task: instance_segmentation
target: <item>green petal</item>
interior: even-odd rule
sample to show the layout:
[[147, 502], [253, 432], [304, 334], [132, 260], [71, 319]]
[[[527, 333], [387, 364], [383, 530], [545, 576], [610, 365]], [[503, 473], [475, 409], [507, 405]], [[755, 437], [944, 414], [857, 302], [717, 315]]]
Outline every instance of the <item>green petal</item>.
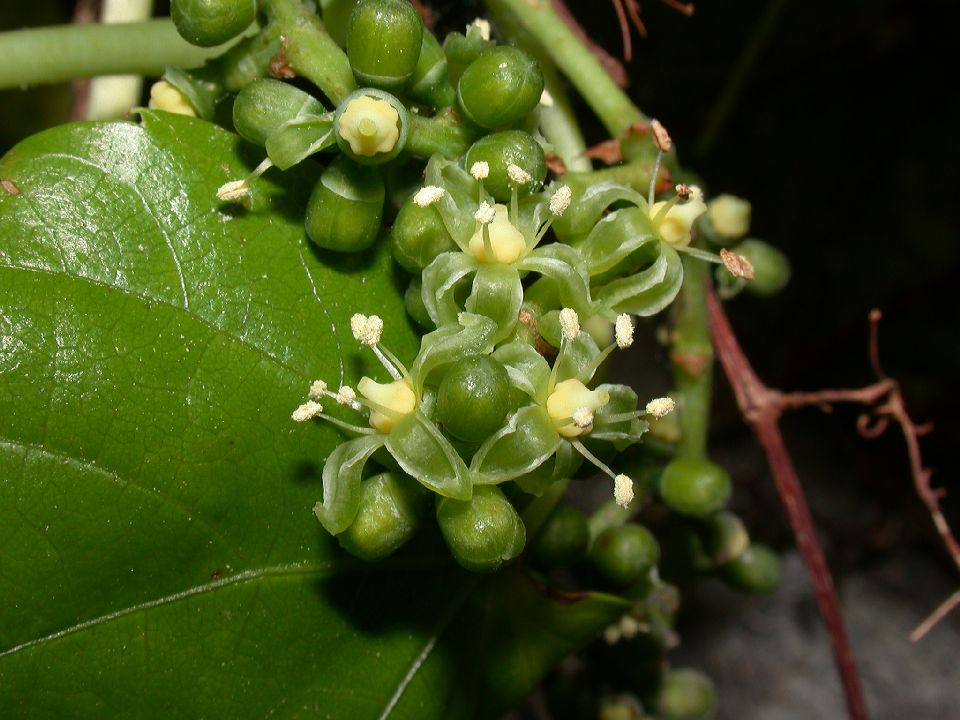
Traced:
[[565, 245], [554, 243], [535, 250], [517, 264], [520, 269], [534, 272], [555, 281], [559, 298], [564, 307], [570, 307], [583, 315], [590, 315], [590, 302], [589, 289], [585, 280], [588, 276], [588, 268], [582, 257], [575, 249]]
[[575, 450], [569, 441], [562, 440], [556, 450], [556, 454], [531, 472], [517, 477], [514, 481], [520, 489], [529, 494], [539, 496], [551, 485], [558, 480], [569, 478], [579, 469], [584, 460], [583, 456]]
[[528, 395], [539, 404], [543, 405], [546, 401], [550, 371], [550, 367], [546, 360], [531, 346], [525, 343], [517, 342], [512, 342], [499, 347], [493, 354], [494, 358], [504, 365], [513, 385]]
[[679, 291], [683, 278], [683, 268], [677, 252], [665, 243], [660, 243], [660, 254], [656, 261], [648, 268], [631, 276], [613, 281], [594, 291], [595, 300], [611, 319], [617, 314], [624, 313], [646, 316], [655, 314], [671, 303]]
[[561, 443], [561, 439], [545, 410], [540, 405], [531, 405], [521, 409], [509, 419], [506, 432], [493, 435], [477, 452], [470, 467], [476, 484], [497, 484], [533, 471], [551, 457]]
[[507, 337], [514, 331], [523, 298], [523, 290], [518, 272], [512, 265], [480, 264], [474, 279], [472, 291], [466, 302], [466, 311], [490, 318], [498, 327], [492, 339], [495, 343]]
[[648, 244], [659, 240], [652, 223], [644, 209], [634, 207], [617, 210], [603, 218], [590, 232], [588, 236], [575, 246], [589, 267], [590, 276], [594, 276], [613, 268], [626, 259], [633, 253]]
[[361, 475], [366, 462], [374, 452], [384, 445], [386, 439], [384, 435], [377, 434], [358, 437], [339, 446], [329, 455], [325, 463], [322, 474], [324, 490], [323, 500], [315, 505], [314, 512], [321, 523], [328, 532], [335, 535], [344, 531], [353, 521], [359, 509]]
[[443, 197], [431, 206], [438, 212], [452, 238], [462, 248], [466, 248], [475, 230], [473, 212], [479, 200], [479, 187], [474, 179], [455, 163], [435, 154], [428, 163], [425, 176], [426, 184], [441, 187], [446, 191]]
[[607, 209], [616, 202], [624, 201], [640, 207], [647, 207], [646, 199], [639, 193], [631, 188], [609, 181], [590, 186], [581, 194], [575, 193], [571, 207], [560, 217], [554, 221], [553, 230], [563, 242], [574, 243], [585, 238], [600, 221]]
[[401, 420], [387, 436], [386, 447], [402, 469], [428, 488], [443, 496], [467, 501], [472, 495], [472, 486], [467, 468], [453, 447], [433, 423], [420, 412], [416, 410]]
[[329, 114], [321, 117], [298, 118], [287, 122], [266, 139], [265, 147], [271, 162], [281, 170], [285, 170], [299, 163], [307, 157], [337, 143], [333, 131], [332, 119]]
[[426, 335], [422, 338], [420, 351], [410, 371], [417, 383], [416, 392], [420, 394], [431, 373], [441, 367], [468, 355], [491, 354], [493, 347], [492, 337], [496, 329], [494, 322], [486, 317], [464, 312], [457, 319], [457, 324], [445, 325]]
[[616, 422], [609, 422], [604, 419], [616, 414], [634, 412], [637, 408], [638, 401], [636, 393], [628, 386], [617, 384], [602, 384], [595, 389], [609, 393], [609, 402], [595, 413], [594, 428], [590, 433], [591, 439], [612, 441], [620, 449], [628, 445], [639, 441], [648, 428], [648, 423], [638, 418]]
[[460, 311], [454, 296], [459, 282], [468, 275], [478, 269], [478, 264], [473, 257], [462, 252], [448, 252], [440, 255], [423, 270], [423, 283], [421, 293], [424, 306], [429, 316], [438, 327], [457, 322], [457, 317]]

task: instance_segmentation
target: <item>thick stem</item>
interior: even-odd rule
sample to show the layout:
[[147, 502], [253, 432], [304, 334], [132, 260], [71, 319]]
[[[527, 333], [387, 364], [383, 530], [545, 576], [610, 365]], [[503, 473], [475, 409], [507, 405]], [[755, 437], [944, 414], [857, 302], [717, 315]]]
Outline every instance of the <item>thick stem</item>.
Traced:
[[471, 134], [467, 127], [458, 122], [451, 112], [443, 112], [432, 118], [427, 118], [413, 113], [409, 114], [411, 126], [405, 149], [411, 153], [426, 158], [434, 154], [439, 154], [450, 159], [456, 159], [462, 156], [470, 146]]
[[117, 24], [79, 24], [13, 31], [0, 33], [0, 89], [69, 81], [74, 79], [117, 74], [160, 75], [167, 65], [192, 67], [223, 53], [229, 44], [211, 48], [197, 48], [181, 38], [170, 20], [158, 19], [144, 22]]
[[336, 105], [340, 103], [349, 93], [356, 89], [356, 84], [347, 56], [326, 31], [316, 13], [298, 0], [270, 0], [266, 9], [286, 39], [286, 59], [291, 68], [298, 74], [310, 80]]
[[617, 137], [633, 124], [646, 119], [608, 74], [593, 53], [580, 41], [572, 30], [556, 13], [548, 0], [486, 0], [486, 4], [494, 14], [512, 15], [520, 25], [541, 44], [558, 68], [566, 75], [598, 116], [612, 137]]
[[692, 257], [684, 256], [682, 260], [684, 271], [684, 281], [675, 306], [675, 318], [673, 342], [671, 357], [674, 367], [675, 384], [678, 395], [678, 420], [681, 433], [677, 448], [677, 455], [681, 457], [702, 457], [706, 456], [710, 402], [712, 387], [713, 352], [710, 337], [705, 295], [710, 269], [709, 265]]

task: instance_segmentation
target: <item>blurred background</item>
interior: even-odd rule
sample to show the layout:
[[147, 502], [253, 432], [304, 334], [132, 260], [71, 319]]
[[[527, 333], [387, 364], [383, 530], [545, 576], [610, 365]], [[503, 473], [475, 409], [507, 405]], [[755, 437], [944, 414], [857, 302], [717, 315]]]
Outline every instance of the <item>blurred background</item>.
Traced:
[[[742, 294], [727, 306], [735, 331], [762, 379], [784, 390], [861, 386], [873, 381], [867, 357], [867, 313], [882, 308], [881, 349], [885, 370], [900, 381], [911, 412], [918, 422], [934, 421], [936, 431], [922, 440], [925, 463], [934, 469], [934, 482], [953, 492], [944, 504], [955, 527], [960, 526], [960, 499], [954, 443], [960, 433], [960, 333], [954, 311], [960, 240], [951, 178], [960, 162], [960, 103], [951, 69], [955, 45], [952, 0], [849, 0], [841, 4], [824, 0], [701, 0], [690, 18], [654, 0], [643, 0], [648, 38], [634, 38], [630, 93], [643, 110], [665, 122], [679, 148], [681, 162], [701, 175], [710, 193], [731, 192], [753, 202], [753, 234], [778, 246], [791, 258], [794, 279], [782, 294], [765, 300]], [[874, 441], [863, 440], [855, 430], [858, 408], [837, 407], [831, 416], [809, 409], [786, 417], [782, 428], [807, 491], [841, 595], [875, 718], [958, 718], [960, 613], [956, 612], [918, 644], [910, 644], [907, 633], [960, 585], [959, 579], [913, 489], [903, 441], [896, 426]], [[712, 453], [731, 470], [737, 485], [734, 504], [756, 537], [785, 552], [784, 582], [771, 598], [742, 598], [713, 583], [702, 583], [684, 602], [678, 663], [703, 668], [718, 682], [722, 718], [843, 718], [842, 701], [812, 594], [760, 450], [739, 416], [726, 382], [717, 376]], [[27, 135], [68, 120], [72, 109], [69, 85], [0, 92], [0, 154]], [[70, 21], [76, 6], [71, 0], [35, 0], [0, 5], [0, 30]], [[612, 3], [571, 1], [568, 5], [589, 34], [615, 57], [622, 54], [621, 36]], [[614, 369], [656, 394], [670, 387], [665, 351], [650, 344], [664, 362], [637, 375], [638, 351]], [[479, 12], [479, 3], [431, 1], [438, 30], [460, 29]], [[589, 142], [606, 139], [586, 108], [580, 108]]]

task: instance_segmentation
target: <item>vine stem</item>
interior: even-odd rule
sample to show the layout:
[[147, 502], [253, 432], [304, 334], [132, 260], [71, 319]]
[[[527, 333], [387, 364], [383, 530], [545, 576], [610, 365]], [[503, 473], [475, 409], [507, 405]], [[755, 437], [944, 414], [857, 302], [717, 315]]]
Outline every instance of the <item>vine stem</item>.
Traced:
[[752, 427], [759, 443], [764, 450], [799, 549], [810, 573], [819, 609], [827, 627], [851, 720], [867, 720], [868, 716], [854, 657], [849, 643], [831, 573], [816, 537], [813, 520], [798, 476], [779, 429], [779, 419], [782, 408], [778, 393], [768, 388], [757, 376], [742, 350], [718, 299], [711, 286], [705, 286], [706, 307], [717, 355], [733, 388], [742, 415]]
[[562, 73], [566, 75], [597, 115], [612, 137], [619, 136], [635, 123], [644, 122], [646, 118], [611, 77], [591, 50], [581, 41], [570, 27], [557, 13], [549, 0], [486, 0], [486, 4], [494, 14], [508, 14], [513, 16], [523, 28], [539, 42]]
[[232, 43], [210, 48], [198, 48], [182, 39], [169, 19], [156, 19], [143, 22], [116, 24], [88, 23], [0, 32], [0, 89], [19, 88], [37, 84], [56, 83], [97, 76], [123, 74], [160, 75], [167, 65], [193, 67], [223, 53]]

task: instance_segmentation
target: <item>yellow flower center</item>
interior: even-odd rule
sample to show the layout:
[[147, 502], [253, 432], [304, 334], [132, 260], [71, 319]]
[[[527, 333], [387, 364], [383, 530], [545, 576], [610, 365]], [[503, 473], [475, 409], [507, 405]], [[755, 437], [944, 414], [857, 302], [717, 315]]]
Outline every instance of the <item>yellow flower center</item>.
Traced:
[[364, 397], [381, 408], [386, 412], [372, 409], [369, 420], [371, 427], [385, 433], [390, 432], [400, 419], [414, 411], [417, 405], [416, 395], [407, 381], [402, 379], [390, 383], [380, 384], [365, 375], [357, 385], [358, 392]]
[[592, 413], [607, 404], [610, 395], [605, 391], [588, 389], [583, 383], [576, 379], [569, 379], [556, 384], [554, 390], [548, 397], [546, 405], [547, 412], [559, 434], [564, 437], [573, 438], [590, 431], [591, 426], [581, 427], [570, 420], [581, 407]]
[[350, 101], [339, 116], [338, 129], [340, 136], [348, 142], [352, 151], [357, 155], [370, 157], [377, 154], [390, 152], [397, 144], [399, 137], [399, 113], [389, 102], [367, 96], [360, 96]]
[[471, 238], [469, 244], [469, 252], [480, 262], [510, 264], [525, 256], [527, 251], [526, 241], [523, 235], [510, 221], [507, 206], [497, 203], [494, 207], [495, 212], [494, 219], [486, 228], [489, 233], [492, 257], [488, 256], [486, 245], [483, 238], [483, 228], [479, 229]]
[[168, 82], [161, 80], [151, 85], [148, 107], [172, 113], [196, 117], [196, 112], [189, 100], [184, 93]]
[[658, 212], [666, 205], [665, 201], [655, 203], [650, 210], [649, 214], [655, 223], [663, 241], [671, 245], [686, 246], [691, 242], [691, 229], [697, 217], [706, 211], [706, 204], [700, 199], [691, 199], [683, 203], [673, 205], [662, 218], [657, 219]]

